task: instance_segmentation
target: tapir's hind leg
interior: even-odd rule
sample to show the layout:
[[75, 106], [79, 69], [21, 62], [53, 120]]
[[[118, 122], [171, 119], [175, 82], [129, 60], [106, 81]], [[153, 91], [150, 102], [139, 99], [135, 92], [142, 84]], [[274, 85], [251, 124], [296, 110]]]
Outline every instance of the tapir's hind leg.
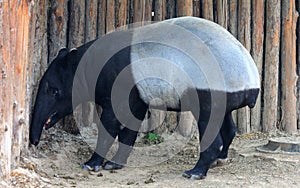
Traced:
[[[204, 151], [200, 152], [200, 158], [193, 169], [187, 171], [183, 173], [183, 176], [187, 178], [196, 179], [204, 179], [206, 176], [207, 172], [210, 167], [220, 154], [223, 143], [223, 141], [220, 133], [217, 133], [217, 135], [212, 144]], [[199, 132], [200, 138], [203, 138], [204, 133], [207, 126], [207, 121], [203, 121], [199, 120], [198, 125]]]
[[222, 159], [226, 159], [228, 156], [228, 151], [229, 147], [232, 142], [234, 137], [235, 137], [236, 133], [236, 127], [234, 122], [232, 118], [232, 114], [230, 113], [228, 113], [225, 117], [223, 123], [223, 124], [220, 131], [222, 137], [223, 143], [223, 148], [221, 152], [218, 157], [218, 158]]
[[102, 109], [104, 110], [103, 111], [100, 118], [101, 122], [98, 126], [98, 136], [96, 149], [89, 161], [88, 161], [84, 164], [83, 169], [97, 171], [99, 170], [100, 166], [102, 166], [106, 155], [113, 143], [116, 137], [120, 130], [120, 123], [115, 116], [113, 110], [110, 106], [106, 107]]

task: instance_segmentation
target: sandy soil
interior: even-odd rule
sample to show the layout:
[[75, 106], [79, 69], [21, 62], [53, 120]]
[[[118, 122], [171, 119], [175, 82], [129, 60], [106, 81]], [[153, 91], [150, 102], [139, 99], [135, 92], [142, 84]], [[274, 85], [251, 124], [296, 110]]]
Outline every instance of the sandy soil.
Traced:
[[[81, 188], [92, 187], [192, 187], [290, 187], [300, 187], [300, 154], [277, 153], [277, 154], [259, 152], [255, 149], [267, 143], [270, 136], [265, 135], [261, 133], [254, 133], [236, 137], [230, 149], [230, 155], [227, 163], [210, 169], [205, 180], [191, 180], [183, 178], [181, 175], [185, 170], [191, 169], [197, 160], [198, 156], [198, 141], [195, 135], [180, 151], [168, 160], [163, 159], [161, 163], [157, 164], [152, 164], [155, 158], [159, 161], [162, 157], [166, 157], [165, 153], [158, 153], [154, 156], [148, 153], [143, 155], [139, 154], [133, 154], [129, 160], [135, 164], [134, 161], [143, 161], [146, 165], [149, 161], [150, 166], [136, 167], [129, 166], [117, 171], [106, 171], [102, 170], [97, 173], [92, 173], [81, 170], [80, 165], [90, 157], [92, 151], [82, 136], [74, 136], [54, 128], [52, 131], [44, 134], [42, 141], [38, 149], [30, 148], [30, 153], [22, 157], [22, 163], [20, 167], [12, 173], [11, 184], [12, 187], [77, 187]], [[165, 143], [172, 143], [174, 138], [170, 136], [165, 139]], [[166, 150], [169, 154], [171, 150]]]

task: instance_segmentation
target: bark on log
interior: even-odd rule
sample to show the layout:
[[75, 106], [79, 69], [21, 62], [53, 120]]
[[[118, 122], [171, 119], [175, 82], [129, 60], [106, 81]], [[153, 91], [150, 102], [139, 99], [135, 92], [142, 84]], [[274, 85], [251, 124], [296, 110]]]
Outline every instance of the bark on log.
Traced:
[[11, 170], [15, 168], [18, 164], [22, 150], [27, 147], [28, 141], [28, 135], [23, 133], [28, 133], [29, 123], [29, 100], [27, 86], [27, 76], [30, 70], [29, 58], [29, 54], [33, 52], [32, 43], [29, 42], [31, 17], [33, 14], [33, 8], [31, 4], [25, 0], [19, 1], [15, 0], [3, 1], [0, 4], [0, 62], [0, 96], [2, 101], [0, 104], [0, 154], [1, 158], [0, 163], [0, 180], [8, 180]]
[[115, 5], [117, 10], [116, 11], [116, 28], [120, 29], [124, 29], [127, 28], [126, 25], [128, 22], [127, 23], [127, 18], [128, 14], [127, 13], [128, 1], [126, 0], [117, 0]]
[[[297, 83], [298, 89], [298, 96], [297, 100], [298, 108], [297, 107], [298, 113], [298, 129], [300, 129], [300, 78], [299, 80], [300, 72], [300, 44], [299, 46], [300, 42], [300, 20], [298, 16], [297, 29], [296, 28], [297, 33], [297, 61], [298, 77], [298, 85]], [[296, 7], [299, 15], [300, 11], [300, 0], [296, 0]]]
[[140, 25], [149, 24], [151, 22], [152, 18], [152, 1], [150, 0], [142, 0], [140, 1], [134, 1], [133, 4], [133, 23], [139, 24]]
[[166, 1], [164, 0], [157, 0], [155, 1], [154, 10], [154, 21], [160, 21], [165, 20], [166, 14]]
[[86, 17], [85, 20], [85, 43], [95, 39], [97, 36], [97, 21], [98, 23], [97, 16], [97, 12], [98, 0], [86, 0], [85, 7], [86, 8], [85, 13]]
[[107, 8], [106, 11], [107, 9], [106, 16], [106, 33], [111, 32], [115, 30], [115, 1], [113, 0], [107, 0], [106, 4]]
[[[251, 10], [251, 1], [249, 0], [246, 1], [240, 0], [238, 2], [239, 7], [238, 8], [238, 39], [244, 46], [249, 52], [251, 48], [251, 18], [250, 14]], [[241, 134], [249, 133], [250, 131], [250, 110], [247, 106], [243, 108], [238, 110], [237, 113], [237, 122], [238, 132]]]
[[107, 0], [99, 0], [98, 7], [98, 37], [103, 36], [106, 32], [106, 14], [107, 10], [106, 12], [107, 7], [106, 4]]
[[220, 25], [224, 27], [226, 30], [228, 26], [228, 10], [227, 3], [228, 5], [228, 0], [217, 0], [216, 3], [216, 7], [215, 22], [216, 22]]
[[176, 17], [176, 0], [167, 0], [166, 3], [166, 9], [167, 7], [166, 14], [166, 19], [168, 19]]
[[50, 5], [49, 10], [50, 14], [49, 25], [51, 25], [48, 30], [49, 34], [49, 39], [48, 43], [49, 49], [49, 64], [55, 58], [58, 53], [58, 51], [62, 48], [67, 46], [67, 36], [68, 16], [68, 0], [59, 0], [57, 1], [50, 1]]
[[176, 4], [177, 13], [177, 17], [188, 16], [192, 16], [193, 14], [193, 1], [191, 0], [177, 0], [177, 6]]
[[281, 71], [281, 88], [282, 118], [282, 126], [287, 133], [297, 133], [297, 97], [296, 99], [297, 93], [297, 79], [298, 79], [296, 67], [296, 26], [298, 14], [295, 8], [295, 0], [286, 0], [282, 2], [281, 10], [282, 12], [282, 18], [281, 53], [281, 62], [282, 66]]
[[202, 0], [202, 5], [201, 3], [202, 11], [201, 9], [202, 17], [209, 20], [214, 21], [214, 12], [213, 1], [211, 0]]
[[267, 0], [266, 3], [266, 30], [265, 47], [264, 51], [265, 55], [264, 76], [263, 84], [264, 92], [263, 117], [262, 116], [263, 124], [263, 131], [268, 132], [274, 131], [276, 130], [278, 111], [278, 89], [279, 85], [278, 81], [279, 71], [279, 61], [280, 39], [280, 0]]
[[237, 20], [238, 10], [237, 12], [238, 8], [238, 5], [237, 0], [229, 0], [229, 20], [228, 27], [229, 33], [230, 31], [232, 35], [236, 37], [237, 37], [238, 30], [237, 28], [238, 18]]
[[[260, 76], [260, 80], [262, 80], [263, 65], [264, 39], [264, 27], [265, 1], [263, 0], [253, 0], [252, 3], [252, 35], [251, 37], [252, 39], [251, 54], [258, 69], [259, 74]], [[251, 110], [251, 130], [254, 131], [261, 131], [261, 103], [262, 105], [261, 98], [262, 90], [261, 90], [257, 99], [255, 107]]]
[[193, 0], [193, 16], [196, 17], [200, 17], [201, 15], [201, 4], [200, 0]]
[[[68, 47], [69, 49], [78, 47], [79, 46], [85, 43], [85, 22], [86, 24], [85, 12], [86, 8], [85, 7], [85, 1], [70, 0], [69, 3], [70, 8], [69, 19]], [[79, 134], [79, 130], [77, 126], [81, 125], [83, 121], [83, 112], [82, 105], [79, 105], [73, 112], [73, 116], [71, 115], [63, 119], [63, 122], [62, 129], [70, 133], [75, 134]]]

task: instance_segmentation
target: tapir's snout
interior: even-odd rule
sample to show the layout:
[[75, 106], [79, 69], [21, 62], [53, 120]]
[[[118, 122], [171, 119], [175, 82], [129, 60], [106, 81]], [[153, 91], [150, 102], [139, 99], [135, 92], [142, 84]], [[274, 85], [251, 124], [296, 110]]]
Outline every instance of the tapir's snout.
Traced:
[[37, 146], [39, 144], [39, 140], [30, 140], [30, 143], [33, 145]]

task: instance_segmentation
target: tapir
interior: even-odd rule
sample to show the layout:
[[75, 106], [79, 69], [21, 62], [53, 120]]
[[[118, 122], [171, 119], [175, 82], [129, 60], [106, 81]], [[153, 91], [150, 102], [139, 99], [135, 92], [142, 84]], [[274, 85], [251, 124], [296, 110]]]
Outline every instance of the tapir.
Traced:
[[[120, 169], [125, 165], [136, 140], [143, 119], [149, 108], [180, 112], [185, 111], [191, 111], [198, 123], [199, 139], [201, 148], [199, 158], [193, 169], [184, 172], [183, 177], [194, 179], [201, 179], [205, 178], [210, 167], [217, 159], [226, 159], [229, 147], [236, 133], [236, 127], [232, 118], [232, 111], [247, 106], [254, 108], [260, 89], [260, 79], [255, 63], [247, 49], [226, 30], [217, 24], [204, 19], [192, 17], [181, 17], [145, 25], [112, 32], [72, 50], [65, 48], [61, 49], [44, 74], [40, 82], [33, 111], [29, 137], [31, 144], [38, 145], [43, 128], [49, 129], [62, 118], [72, 113], [74, 108], [83, 102], [92, 101], [101, 106], [102, 111], [98, 128], [98, 137], [96, 149], [92, 156], [82, 167], [87, 170], [98, 171], [100, 167], [107, 169]], [[119, 147], [114, 157], [110, 161], [105, 160], [106, 155], [113, 143], [118, 137]]]

